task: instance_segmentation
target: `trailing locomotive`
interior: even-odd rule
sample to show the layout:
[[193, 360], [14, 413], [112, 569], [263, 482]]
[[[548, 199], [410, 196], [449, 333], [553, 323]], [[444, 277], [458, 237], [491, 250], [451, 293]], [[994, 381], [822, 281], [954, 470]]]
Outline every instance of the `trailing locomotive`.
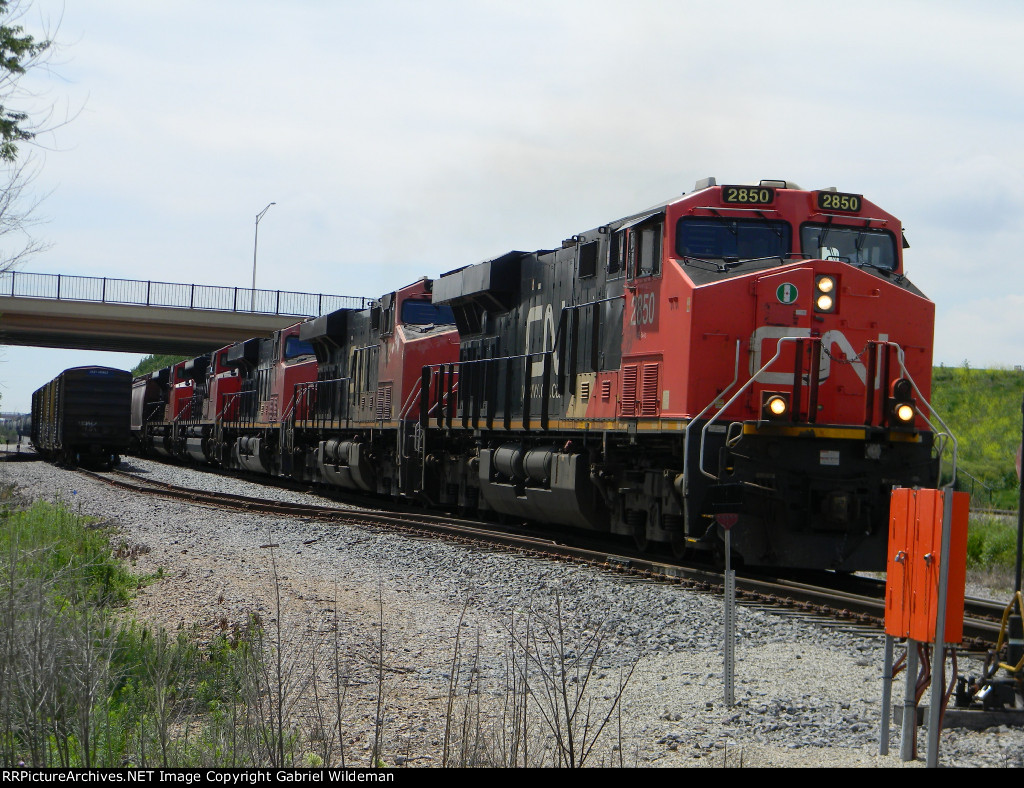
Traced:
[[458, 361], [459, 343], [451, 310], [431, 303], [430, 280], [424, 279], [383, 297], [366, 310], [345, 309], [277, 331], [270, 337], [252, 339], [135, 379], [133, 386], [132, 421], [133, 441], [139, 451], [214, 463], [224, 467], [329, 484], [354, 491], [409, 497], [424, 497], [426, 473], [418, 447], [422, 370], [426, 365]]
[[750, 565], [884, 570], [890, 488], [935, 485], [938, 467], [932, 431], [921, 409], [930, 394], [934, 306], [904, 275], [901, 222], [860, 195], [828, 190], [806, 191], [784, 180], [734, 187], [707, 179], [692, 192], [650, 209], [572, 236], [554, 250], [514, 252], [391, 292], [366, 310], [342, 310], [136, 380], [132, 407], [135, 440], [142, 450], [477, 512], [625, 535], [643, 549], [660, 543], [680, 554], [693, 550], [721, 551], [723, 527], [730, 527], [735, 558]]
[[121, 455], [128, 450], [130, 438], [129, 408], [132, 380], [130, 372], [104, 367], [89, 366], [68, 369], [32, 394], [31, 443], [45, 459], [67, 465], [82, 465], [110, 467], [119, 463]]

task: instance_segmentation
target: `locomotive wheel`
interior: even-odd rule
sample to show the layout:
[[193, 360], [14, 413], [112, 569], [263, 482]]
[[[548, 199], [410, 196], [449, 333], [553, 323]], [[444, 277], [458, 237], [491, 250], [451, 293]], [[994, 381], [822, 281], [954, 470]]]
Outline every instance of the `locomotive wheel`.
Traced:
[[686, 539], [684, 534], [680, 532], [673, 532], [671, 539], [671, 549], [673, 557], [680, 560], [692, 557], [693, 553], [693, 549], [690, 544]]

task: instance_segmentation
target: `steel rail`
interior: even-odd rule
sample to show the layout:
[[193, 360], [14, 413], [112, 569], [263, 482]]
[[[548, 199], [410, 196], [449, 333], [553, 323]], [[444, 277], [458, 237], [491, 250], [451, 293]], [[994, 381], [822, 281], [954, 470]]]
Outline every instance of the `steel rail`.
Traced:
[[[588, 547], [562, 543], [548, 536], [539, 536], [526, 529], [467, 520], [418, 512], [393, 512], [357, 507], [338, 507], [271, 501], [263, 498], [197, 490], [149, 480], [122, 471], [95, 472], [78, 469], [85, 476], [128, 491], [222, 509], [299, 518], [311, 521], [381, 526], [415, 536], [442, 536], [467, 546], [491, 548], [497, 545], [531, 556], [571, 561], [654, 582], [666, 582], [706, 592], [720, 592], [724, 582], [722, 574], [710, 569], [669, 563], [650, 557], [612, 552], [606, 546], [594, 545]], [[828, 587], [786, 578], [747, 576], [737, 578], [737, 594], [741, 602], [782, 606], [804, 613], [875, 628], [880, 633], [884, 626], [884, 582], [864, 593]], [[972, 651], [984, 651], [994, 646], [998, 636], [999, 622], [1004, 606], [991, 601], [968, 598], [964, 622], [964, 647]]]

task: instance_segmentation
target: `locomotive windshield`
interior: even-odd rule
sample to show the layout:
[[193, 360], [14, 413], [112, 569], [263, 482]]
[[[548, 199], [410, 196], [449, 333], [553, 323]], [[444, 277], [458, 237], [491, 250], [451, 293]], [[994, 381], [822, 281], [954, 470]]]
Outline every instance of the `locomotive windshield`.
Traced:
[[677, 224], [676, 241], [676, 252], [678, 256], [713, 260], [747, 260], [767, 258], [785, 258], [789, 255], [791, 230], [788, 223], [779, 221], [715, 218], [681, 218]]
[[284, 359], [289, 359], [298, 357], [304, 355], [314, 355], [315, 351], [310, 342], [300, 340], [298, 336], [293, 335], [286, 338]]
[[858, 266], [868, 266], [882, 270], [895, 270], [897, 265], [895, 239], [891, 233], [881, 230], [833, 225], [804, 224], [801, 229], [801, 245], [804, 255], [814, 258], [840, 260]]
[[446, 305], [434, 305], [431, 301], [421, 300], [406, 300], [402, 306], [401, 323], [407, 325], [447, 325], [455, 323], [454, 315], [450, 307]]

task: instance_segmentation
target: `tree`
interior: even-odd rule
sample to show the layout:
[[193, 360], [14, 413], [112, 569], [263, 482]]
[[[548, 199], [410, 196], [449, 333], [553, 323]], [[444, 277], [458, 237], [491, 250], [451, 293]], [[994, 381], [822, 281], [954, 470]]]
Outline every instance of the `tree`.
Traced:
[[180, 361], [188, 359], [188, 356], [170, 355], [150, 355], [140, 360], [139, 364], [131, 371], [133, 376], [137, 376], [172, 366]]
[[[20, 79], [34, 66], [41, 62], [41, 57], [51, 49], [52, 39], [37, 41], [33, 36], [26, 34], [19, 24], [0, 24], [0, 137], [0, 160], [11, 163], [16, 160], [18, 152], [17, 143], [34, 139], [37, 130], [31, 126], [28, 113], [11, 108], [10, 101], [18, 96]], [[15, 23], [22, 15], [19, 0], [0, 0], [0, 15]]]
[[27, 190], [35, 170], [31, 163], [19, 158], [20, 144], [33, 141], [50, 117], [34, 118], [21, 105], [34, 97], [22, 87], [22, 79], [33, 70], [44, 64], [46, 56], [53, 50], [52, 37], [38, 39], [27, 33], [19, 23], [27, 9], [20, 0], [0, 0], [0, 171], [6, 182], [0, 189], [0, 238], [14, 234], [22, 236], [16, 244], [0, 251], [0, 273], [9, 270], [28, 256], [43, 249], [44, 245], [27, 236], [27, 228], [39, 201], [26, 203]]
[[18, 22], [28, 9], [18, 0], [0, 0], [0, 182], [5, 182], [0, 188], [0, 237], [17, 236], [17, 241], [0, 249], [0, 274], [7, 272], [29, 256], [42, 250], [46, 245], [28, 235], [27, 230], [39, 201], [24, 202], [35, 170], [30, 163], [18, 159], [20, 143], [33, 141], [47, 119], [33, 120], [28, 112], [19, 107], [21, 102], [31, 95], [22, 89], [21, 80], [32, 70], [43, 64], [53, 45], [51, 36], [40, 40], [26, 33]]

